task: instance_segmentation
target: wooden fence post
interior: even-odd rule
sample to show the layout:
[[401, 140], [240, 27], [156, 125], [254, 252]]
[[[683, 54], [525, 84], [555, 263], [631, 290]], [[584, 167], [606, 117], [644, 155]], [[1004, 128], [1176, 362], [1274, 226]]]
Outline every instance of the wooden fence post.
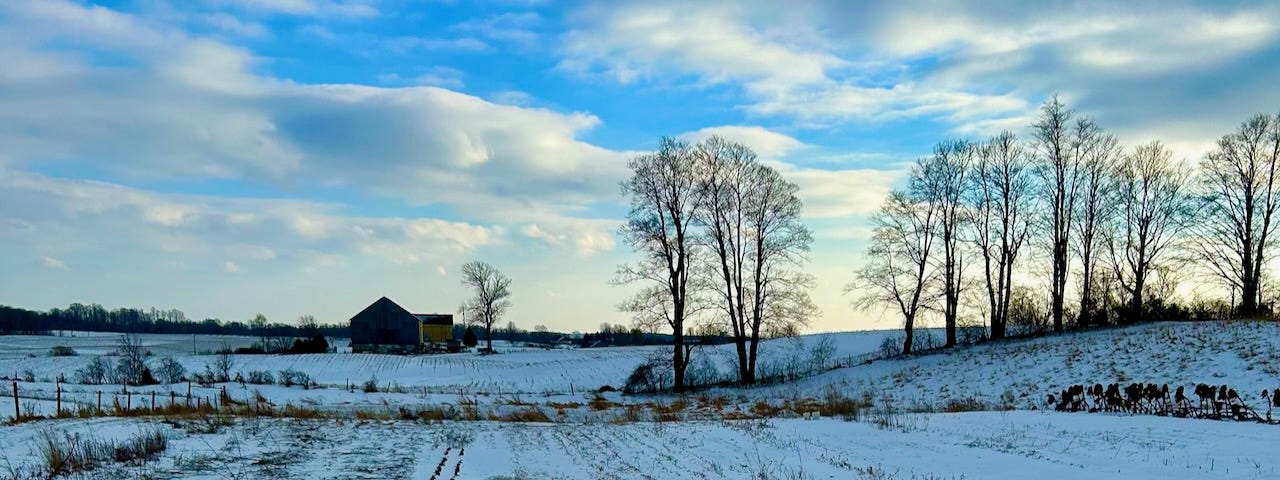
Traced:
[[102, 413], [102, 391], [98, 389], [97, 394], [97, 406], [98, 414], [101, 415]]
[[153, 390], [151, 393], [151, 409], [152, 413], [154, 413], [156, 409], [156, 392]]
[[56, 412], [55, 417], [62, 417], [61, 398], [61, 383], [57, 381], [56, 386]]
[[125, 388], [126, 402], [126, 406], [125, 411], [127, 412], [132, 409], [131, 408], [131, 392], [127, 391], [127, 385]]
[[14, 408], [14, 418], [15, 422], [20, 419], [19, 398], [17, 380], [12, 383], [13, 392]]

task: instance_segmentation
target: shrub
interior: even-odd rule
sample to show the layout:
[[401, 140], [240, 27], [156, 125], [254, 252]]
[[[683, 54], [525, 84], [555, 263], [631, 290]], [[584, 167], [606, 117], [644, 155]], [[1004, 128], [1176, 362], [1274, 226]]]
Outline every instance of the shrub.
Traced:
[[218, 382], [226, 382], [230, 380], [230, 372], [234, 364], [234, 358], [224, 345], [223, 349], [218, 352], [211, 364], [207, 364], [207, 370], [218, 375], [214, 378]]
[[97, 385], [106, 383], [110, 366], [108, 361], [101, 356], [95, 356], [83, 367], [77, 370], [74, 375], [77, 383], [86, 384]]
[[79, 354], [72, 348], [68, 346], [58, 345], [58, 346], [51, 347], [47, 355], [53, 357], [68, 356], [75, 356]]
[[371, 378], [363, 383], [362, 388], [363, 392], [368, 393], [375, 393], [379, 391], [376, 376]]
[[23, 371], [20, 377], [22, 381], [27, 382], [35, 382], [35, 376], [33, 371], [28, 369]]
[[159, 358], [156, 373], [163, 383], [170, 384], [182, 382], [186, 374], [186, 370], [184, 366], [169, 356]]
[[888, 335], [882, 341], [879, 350], [880, 355], [885, 358], [889, 358], [897, 355], [902, 352], [903, 338], [896, 335]]
[[464, 332], [463, 338], [462, 340], [464, 345], [469, 348], [474, 348], [478, 344], [478, 340], [472, 327], [471, 326], [467, 326]]
[[288, 387], [297, 385], [305, 388], [310, 386], [314, 383], [309, 375], [304, 372], [293, 369], [285, 369], [278, 372], [276, 379], [280, 385]]
[[274, 377], [270, 371], [249, 371], [247, 378], [246, 383], [258, 385], [271, 385], [275, 383]]
[[295, 339], [292, 346], [287, 353], [297, 354], [314, 353], [327, 353], [329, 349], [329, 344], [324, 336], [318, 334], [308, 339]]
[[624, 393], [632, 394], [657, 392], [665, 390], [672, 382], [672, 365], [670, 357], [662, 352], [657, 352], [635, 369], [629, 376], [623, 388]]

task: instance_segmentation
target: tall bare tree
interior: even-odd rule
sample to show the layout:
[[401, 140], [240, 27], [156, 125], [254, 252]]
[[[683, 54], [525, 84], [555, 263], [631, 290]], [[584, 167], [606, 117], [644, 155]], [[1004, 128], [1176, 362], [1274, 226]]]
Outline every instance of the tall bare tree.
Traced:
[[1117, 210], [1110, 227], [1103, 231], [1114, 275], [1120, 286], [1129, 296], [1129, 320], [1136, 320], [1142, 314], [1144, 305], [1144, 292], [1153, 273], [1160, 268], [1193, 216], [1194, 208], [1186, 183], [1186, 177], [1172, 161], [1172, 152], [1158, 141], [1138, 146], [1123, 157], [1117, 166], [1114, 176], [1115, 188], [1114, 205]]
[[671, 329], [673, 336], [672, 364], [674, 391], [683, 392], [685, 388], [685, 375], [691, 351], [684, 343], [686, 322], [691, 313], [691, 300], [697, 296], [696, 281], [691, 280], [697, 247], [692, 230], [695, 210], [699, 206], [696, 163], [692, 149], [687, 143], [664, 137], [657, 152], [638, 156], [628, 163], [633, 175], [621, 184], [622, 194], [630, 200], [630, 210], [621, 231], [622, 238], [642, 257], [638, 262], [621, 266], [616, 279], [618, 283], [645, 282], [646, 286], [621, 308], [632, 312], [640, 321], [661, 318]]
[[903, 354], [912, 353], [915, 323], [921, 313], [936, 301], [935, 285], [937, 281], [936, 271], [931, 264], [937, 237], [938, 211], [932, 203], [913, 197], [908, 191], [893, 191], [872, 218], [874, 231], [866, 252], [867, 265], [856, 272], [856, 279], [845, 291], [861, 293], [854, 304], [862, 308], [885, 306], [897, 309], [903, 317], [904, 327]]
[[757, 161], [755, 153], [748, 147], [713, 136], [695, 147], [699, 174], [698, 181], [701, 203], [695, 213], [700, 230], [699, 239], [709, 253], [703, 268], [728, 322], [738, 356], [739, 378], [743, 384], [755, 383], [759, 341], [770, 334], [795, 332], [817, 312], [808, 294], [812, 279], [798, 270], [804, 262], [813, 237], [799, 219], [801, 203], [797, 196], [798, 187], [783, 178], [773, 169]]
[[1088, 324], [1094, 321], [1098, 314], [1098, 289], [1102, 281], [1099, 272], [1100, 229], [1108, 220], [1114, 206], [1111, 201], [1110, 177], [1114, 172], [1121, 149], [1115, 136], [1102, 130], [1091, 118], [1078, 118], [1075, 125], [1076, 147], [1075, 153], [1079, 161], [1079, 199], [1076, 205], [1076, 239], [1072, 242], [1075, 252], [1081, 263], [1080, 302], [1077, 323]]
[[1005, 131], [989, 140], [979, 148], [971, 176], [971, 184], [967, 198], [972, 218], [973, 241], [981, 258], [989, 310], [988, 314], [992, 339], [998, 339], [1006, 337], [1012, 290], [1012, 277], [1019, 253], [1029, 235], [1032, 217], [1031, 210], [1034, 183], [1027, 153], [1013, 133]]
[[1076, 114], [1055, 96], [1041, 106], [1040, 116], [1032, 126], [1037, 152], [1036, 166], [1041, 178], [1041, 198], [1045, 208], [1051, 264], [1051, 311], [1054, 331], [1062, 332], [1064, 328], [1065, 301], [1069, 267], [1069, 248], [1078, 197], [1079, 159], [1075, 154], [1077, 141], [1072, 129], [1072, 121]]
[[1257, 114], [1244, 122], [1234, 131], [1219, 138], [1215, 149], [1206, 156], [1201, 164], [1204, 193], [1203, 214], [1197, 228], [1196, 251], [1200, 260], [1232, 291], [1240, 293], [1239, 314], [1248, 316], [1259, 312], [1264, 269], [1274, 243], [1277, 223], [1274, 217], [1280, 207], [1280, 121], [1280, 115]]
[[955, 346], [957, 339], [958, 308], [963, 286], [963, 263], [960, 239], [968, 217], [964, 210], [964, 195], [967, 185], [965, 180], [977, 150], [976, 145], [966, 140], [943, 141], [936, 145], [932, 156], [923, 160], [912, 177], [909, 188], [917, 197], [932, 204], [936, 212], [938, 239], [942, 248], [940, 270], [942, 282], [943, 308], [946, 346]]
[[750, 333], [747, 383], [755, 383], [759, 342], [766, 332], [794, 334], [816, 314], [817, 310], [808, 293], [813, 283], [812, 277], [802, 271], [812, 242], [812, 235], [800, 218], [802, 203], [798, 196], [798, 186], [784, 179], [775, 169], [759, 164], [751, 173], [751, 193], [745, 214], [745, 222], [750, 232], [750, 270], [751, 315], [748, 327]]
[[460, 284], [472, 290], [472, 297], [464, 302], [459, 308], [472, 322], [477, 322], [485, 328], [486, 336], [486, 352], [493, 353], [492, 334], [494, 326], [511, 306], [511, 279], [492, 265], [481, 261], [471, 261], [462, 266], [461, 270], [463, 277]]

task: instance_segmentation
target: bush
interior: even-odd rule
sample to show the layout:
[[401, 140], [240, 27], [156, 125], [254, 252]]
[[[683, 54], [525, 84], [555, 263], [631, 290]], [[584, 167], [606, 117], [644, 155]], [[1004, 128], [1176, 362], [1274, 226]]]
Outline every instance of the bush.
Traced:
[[308, 339], [295, 339], [292, 346], [287, 353], [297, 354], [316, 353], [327, 353], [329, 349], [329, 344], [324, 336], [318, 334]]
[[464, 332], [462, 341], [465, 346], [469, 348], [474, 348], [478, 344], [478, 340], [472, 327], [471, 326], [467, 326]]
[[164, 383], [169, 384], [177, 383], [183, 381], [186, 374], [186, 370], [184, 366], [169, 356], [159, 358], [156, 372], [160, 380]]
[[362, 391], [366, 393], [375, 393], [379, 391], [376, 376], [364, 382], [362, 386]]
[[894, 357], [902, 352], [903, 338], [895, 335], [889, 335], [882, 340], [879, 351], [881, 356], [885, 358]]
[[673, 384], [673, 368], [668, 351], [657, 351], [631, 373], [623, 387], [623, 392], [628, 394], [661, 392]]
[[72, 347], [59, 345], [57, 346], [51, 347], [48, 353], [48, 356], [52, 357], [73, 356], [77, 356], [78, 354]]
[[35, 382], [35, 376], [33, 371], [28, 369], [23, 371], [20, 377], [22, 381], [27, 382]]
[[95, 356], [83, 367], [77, 370], [74, 375], [77, 383], [94, 385], [98, 385], [106, 383], [110, 369], [110, 365], [108, 361], [101, 356]]
[[275, 383], [274, 377], [270, 371], [250, 371], [246, 380], [248, 384], [263, 385], [271, 385]]
[[278, 372], [276, 379], [280, 385], [288, 387], [297, 385], [305, 388], [309, 387], [314, 383], [311, 377], [307, 373], [292, 369], [285, 369]]

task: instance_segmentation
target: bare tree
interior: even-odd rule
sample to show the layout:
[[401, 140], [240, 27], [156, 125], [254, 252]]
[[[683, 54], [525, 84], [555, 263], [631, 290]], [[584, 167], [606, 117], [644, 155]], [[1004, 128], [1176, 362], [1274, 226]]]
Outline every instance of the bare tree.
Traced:
[[116, 372], [117, 383], [128, 385], [140, 385], [144, 379], [144, 373], [147, 369], [146, 360], [146, 350], [139, 336], [132, 334], [125, 334], [120, 337], [117, 347], [116, 352], [119, 357], [117, 361]]
[[1215, 276], [1234, 292], [1240, 292], [1239, 314], [1248, 316], [1259, 312], [1265, 265], [1275, 241], [1275, 215], [1280, 206], [1280, 181], [1277, 177], [1280, 166], [1280, 115], [1257, 114], [1241, 124], [1236, 130], [1219, 138], [1215, 149], [1208, 154], [1201, 163], [1204, 193], [1202, 220], [1197, 227], [1196, 254]]
[[1113, 271], [1120, 286], [1129, 296], [1128, 314], [1135, 320], [1143, 313], [1143, 295], [1151, 277], [1162, 264], [1193, 216], [1192, 200], [1186, 187], [1186, 177], [1172, 162], [1172, 151], [1158, 142], [1152, 142], [1138, 147], [1123, 157], [1115, 170], [1115, 207], [1118, 211], [1104, 235]]
[[511, 306], [511, 279], [489, 263], [478, 261], [472, 261], [463, 265], [461, 269], [463, 276], [460, 284], [472, 290], [473, 296], [462, 305], [459, 310], [465, 312], [467, 316], [482, 325], [486, 331], [486, 351], [493, 354], [492, 333], [493, 327]]
[[673, 336], [672, 364], [674, 391], [683, 392], [690, 351], [686, 347], [684, 340], [686, 321], [690, 314], [690, 299], [697, 295], [695, 282], [691, 281], [696, 246], [691, 229], [695, 210], [699, 204], [695, 160], [691, 147], [684, 142], [664, 137], [657, 152], [638, 156], [628, 163], [633, 175], [621, 185], [623, 195], [630, 200], [630, 210], [621, 231], [622, 238], [642, 257], [638, 262], [621, 266], [615, 281], [619, 283], [645, 282], [647, 286], [622, 307], [646, 321], [661, 317], [671, 329]]
[[745, 215], [751, 241], [750, 254], [751, 315], [748, 327], [750, 336], [747, 383], [755, 383], [759, 341], [766, 330], [781, 334], [794, 334], [818, 313], [808, 293], [813, 283], [812, 277], [802, 271], [812, 242], [812, 235], [800, 218], [802, 203], [798, 196], [798, 186], [784, 179], [775, 169], [760, 165], [751, 172], [750, 195]]
[[1031, 225], [1031, 206], [1034, 184], [1027, 154], [1013, 133], [1006, 131], [990, 139], [979, 148], [971, 179], [971, 187], [968, 195], [969, 209], [972, 214], [973, 238], [982, 262], [989, 312], [991, 338], [998, 339], [1006, 337], [1013, 284], [1012, 277], [1021, 248], [1029, 236]]
[[1076, 145], [1076, 154], [1079, 159], [1079, 199], [1076, 205], [1076, 239], [1072, 244], [1081, 263], [1081, 295], [1077, 323], [1090, 324], [1098, 315], [1098, 290], [1103, 280], [1098, 271], [1100, 260], [1098, 252], [1101, 248], [1099, 230], [1108, 220], [1114, 206], [1110, 200], [1110, 177], [1113, 173], [1121, 148], [1115, 136], [1101, 130], [1090, 118], [1079, 118], [1075, 125]]
[[1069, 268], [1068, 250], [1075, 217], [1075, 206], [1078, 196], [1079, 160], [1076, 154], [1077, 141], [1072, 130], [1072, 121], [1076, 114], [1055, 96], [1041, 106], [1041, 114], [1032, 126], [1036, 147], [1038, 152], [1036, 166], [1041, 178], [1041, 189], [1040, 196], [1046, 209], [1051, 265], [1051, 312], [1054, 331], [1062, 332], [1064, 328], [1063, 320]]
[[931, 266], [931, 259], [937, 235], [937, 210], [931, 203], [912, 197], [908, 191], [893, 191], [872, 219], [874, 230], [866, 255], [868, 263], [856, 273], [856, 280], [846, 288], [846, 292], [860, 292], [861, 296], [854, 303], [863, 309], [883, 305], [895, 308], [903, 315], [904, 329], [903, 354], [912, 353], [915, 322], [921, 312], [935, 301], [936, 296], [932, 291], [937, 280], [935, 271]]
[[694, 150], [697, 161], [700, 204], [694, 212], [701, 231], [697, 237], [710, 253], [703, 268], [727, 318], [738, 355], [739, 379], [743, 384], [755, 383], [759, 341], [769, 335], [796, 331], [815, 315], [817, 310], [808, 294], [813, 279], [797, 270], [804, 264], [812, 237], [799, 218], [802, 205], [797, 195], [798, 187], [784, 179], [773, 169], [758, 162], [754, 152], [746, 146], [712, 137], [699, 144]]
[[966, 178], [977, 149], [973, 143], [966, 140], [943, 141], [935, 146], [934, 153], [918, 165], [917, 174], [912, 176], [910, 188], [916, 196], [932, 204], [937, 214], [938, 238], [942, 251], [940, 269], [942, 282], [943, 312], [947, 347], [955, 345], [958, 311], [963, 285], [963, 263], [960, 240], [967, 218], [964, 212], [963, 198], [966, 187]]
[[268, 319], [261, 313], [257, 313], [254, 318], [250, 320], [249, 324], [252, 330], [259, 338], [259, 346], [264, 351], [269, 351], [268, 326]]
[[317, 321], [313, 315], [305, 314], [299, 317], [298, 322], [301, 334], [307, 337], [311, 337], [319, 334], [319, 326]]

